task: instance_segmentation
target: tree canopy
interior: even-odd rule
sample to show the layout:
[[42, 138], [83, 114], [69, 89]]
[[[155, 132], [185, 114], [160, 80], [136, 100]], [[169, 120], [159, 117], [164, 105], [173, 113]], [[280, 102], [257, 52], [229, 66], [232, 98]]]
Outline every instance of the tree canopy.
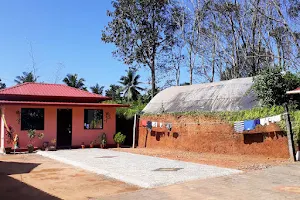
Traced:
[[259, 75], [254, 78], [254, 83], [253, 88], [258, 98], [263, 106], [267, 106], [282, 105], [290, 100], [286, 93], [288, 91], [293, 90], [300, 86], [300, 75], [298, 74], [294, 74], [290, 72], [283, 72], [281, 68], [277, 67], [278, 68], [268, 68], [262, 71]]
[[105, 28], [102, 33], [102, 40], [107, 43], [113, 43], [117, 49], [112, 53], [117, 57], [121, 58], [124, 63], [130, 65], [146, 66], [150, 70], [151, 76], [151, 80], [152, 96], [154, 96], [156, 85], [156, 69], [159, 64], [158, 55], [170, 50], [174, 42], [174, 32], [179, 28], [173, 21], [173, 12], [177, 6], [168, 0], [161, 0], [157, 1], [151, 0], [116, 0], [112, 1], [113, 11], [108, 11], [107, 15], [112, 19]]
[[35, 75], [31, 72], [23, 72], [21, 76], [16, 76], [15, 83], [20, 84], [27, 82], [36, 82], [38, 77], [34, 76]]
[[131, 70], [128, 70], [126, 76], [122, 76], [120, 79], [119, 83], [122, 85], [121, 88], [120, 88], [123, 93], [123, 95], [127, 100], [128, 101], [134, 101], [138, 99], [140, 95], [140, 91], [141, 91], [145, 90], [139, 86], [142, 83], [138, 80], [140, 79], [140, 75], [137, 75], [135, 71]]
[[64, 83], [69, 86], [72, 87], [84, 90], [88, 90], [87, 89], [85, 86], [85, 79], [83, 78], [78, 78], [78, 74], [67, 74], [65, 78], [63, 80]]
[[182, 69], [187, 69], [190, 84], [196, 83], [211, 82], [236, 78], [255, 76], [267, 68], [278, 66], [287, 71], [296, 72], [300, 71], [300, 19], [300, 11], [299, 2], [294, 0], [277, 0], [242, 0], [238, 1], [228, 0], [223, 1], [219, 0], [162, 0], [158, 1], [148, 0], [112, 0], [113, 9], [107, 13], [111, 20], [102, 32], [102, 41], [115, 44], [116, 50], [112, 53], [127, 65], [147, 66], [150, 71], [152, 97], [156, 88], [173, 85], [178, 85], [185, 80], [179, 80], [183, 76]]
[[110, 97], [114, 100], [116, 100], [117, 101], [122, 99], [121, 96], [120, 92], [121, 88], [121, 86], [113, 84], [112, 83], [109, 87], [109, 89], [105, 90], [105, 96]]
[[6, 88], [6, 84], [2, 82], [1, 78], [0, 81], [0, 89], [2, 89]]
[[97, 84], [91, 87], [90, 88], [93, 93], [103, 95], [104, 86], [100, 86], [97, 82]]

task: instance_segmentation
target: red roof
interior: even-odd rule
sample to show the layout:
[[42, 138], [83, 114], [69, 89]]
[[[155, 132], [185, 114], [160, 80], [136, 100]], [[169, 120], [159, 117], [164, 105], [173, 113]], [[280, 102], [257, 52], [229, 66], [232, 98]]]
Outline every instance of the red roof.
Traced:
[[15, 86], [0, 90], [0, 99], [5, 100], [42, 100], [59, 101], [57, 100], [63, 101], [86, 102], [97, 102], [105, 100], [110, 100], [111, 98], [96, 94], [90, 93], [90, 92], [71, 87], [61, 84], [34, 83], [24, 83]]
[[129, 107], [129, 105], [116, 104], [100, 103], [83, 103], [65, 102], [49, 102], [31, 101], [12, 101], [0, 100], [0, 105], [5, 105], [3, 104], [10, 105], [25, 105], [40, 106], [38, 105], [47, 106], [70, 106], [75, 107], [73, 106], [82, 107]]
[[295, 90], [289, 91], [288, 90], [287, 94], [300, 94], [300, 87], [296, 88]]

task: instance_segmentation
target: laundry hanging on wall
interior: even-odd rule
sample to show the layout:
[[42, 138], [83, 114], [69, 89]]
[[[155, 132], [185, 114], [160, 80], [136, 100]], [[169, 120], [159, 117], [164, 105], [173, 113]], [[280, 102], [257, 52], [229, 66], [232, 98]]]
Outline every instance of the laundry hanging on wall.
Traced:
[[158, 123], [156, 122], [152, 122], [152, 127], [157, 127]]
[[255, 129], [257, 125], [263, 125], [261, 126], [268, 125], [271, 123], [276, 123], [281, 121], [281, 116], [283, 115], [275, 115], [277, 116], [273, 116], [259, 119], [249, 120], [242, 121], [238, 121], [234, 123], [234, 130], [239, 133], [243, 132], [244, 131], [248, 131], [253, 130]]
[[275, 116], [263, 118], [260, 119], [260, 123], [262, 126], [267, 125], [269, 125], [270, 121], [272, 123], [280, 122], [281, 120], [281, 115], [277, 115]]
[[234, 129], [236, 132], [240, 132], [239, 133], [244, 131], [244, 121], [237, 121], [239, 122], [235, 122], [234, 125]]
[[147, 128], [150, 132], [152, 129], [152, 122], [151, 121], [147, 121]]
[[143, 127], [146, 127], [147, 125], [147, 121], [146, 120], [142, 120], [141, 124], [142, 124]]
[[166, 127], [170, 132], [172, 129], [172, 124], [170, 123], [166, 123]]
[[257, 119], [253, 120], [245, 120], [244, 123], [244, 130], [249, 130], [247, 131], [251, 130], [253, 130], [257, 127], [256, 126], [260, 124], [260, 119]]
[[163, 123], [161, 121], [159, 125], [161, 129], [162, 127], [163, 129]]

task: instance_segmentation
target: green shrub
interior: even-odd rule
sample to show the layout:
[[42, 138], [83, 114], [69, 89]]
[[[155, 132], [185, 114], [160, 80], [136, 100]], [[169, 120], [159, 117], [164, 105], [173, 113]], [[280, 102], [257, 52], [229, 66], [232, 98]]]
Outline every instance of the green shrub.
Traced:
[[125, 142], [126, 136], [127, 135], [124, 135], [120, 132], [119, 132], [115, 134], [113, 138], [116, 143], [119, 144], [123, 144]]
[[[122, 118], [128, 119], [133, 118], [135, 114], [139, 113], [143, 110], [146, 105], [146, 104], [139, 100], [138, 101], [132, 102], [129, 105], [131, 106], [128, 108], [117, 108], [116, 113], [117, 117]], [[107, 101], [104, 103], [111, 103], [124, 104], [128, 104], [127, 102], [119, 101]]]
[[268, 68], [260, 73], [260, 75], [256, 76], [254, 79], [253, 89], [257, 97], [260, 101], [262, 105], [266, 106], [281, 105], [289, 100], [289, 99], [286, 93], [288, 91], [293, 90], [299, 86], [300, 84], [300, 78], [299, 74], [294, 74], [290, 72], [281, 73], [282, 69], [280, 67], [276, 67], [274, 68]]
[[101, 143], [104, 147], [107, 143], [107, 138], [105, 133], [102, 133], [101, 138], [100, 145]]

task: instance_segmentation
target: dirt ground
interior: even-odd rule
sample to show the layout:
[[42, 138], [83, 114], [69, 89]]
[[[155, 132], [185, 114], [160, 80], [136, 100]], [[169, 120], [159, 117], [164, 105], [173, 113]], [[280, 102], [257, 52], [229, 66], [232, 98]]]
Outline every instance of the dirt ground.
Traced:
[[57, 199], [96, 199], [108, 195], [138, 190], [136, 186], [129, 185], [122, 182], [88, 172], [47, 158], [42, 157], [38, 155], [18, 154], [20, 155], [0, 155], [0, 199], [3, 200], [7, 199], [11, 200], [18, 199], [44, 199], [48, 200]]
[[113, 149], [117, 151], [122, 151], [132, 153], [146, 155], [172, 159], [203, 164], [213, 165], [217, 166], [237, 169], [245, 171], [250, 171], [264, 169], [273, 166], [289, 163], [288, 159], [280, 158], [274, 158], [261, 156], [239, 155], [220, 154], [212, 153], [205, 153], [191, 152], [171, 149], [143, 148], [134, 148], [136, 149], [128, 148]]

